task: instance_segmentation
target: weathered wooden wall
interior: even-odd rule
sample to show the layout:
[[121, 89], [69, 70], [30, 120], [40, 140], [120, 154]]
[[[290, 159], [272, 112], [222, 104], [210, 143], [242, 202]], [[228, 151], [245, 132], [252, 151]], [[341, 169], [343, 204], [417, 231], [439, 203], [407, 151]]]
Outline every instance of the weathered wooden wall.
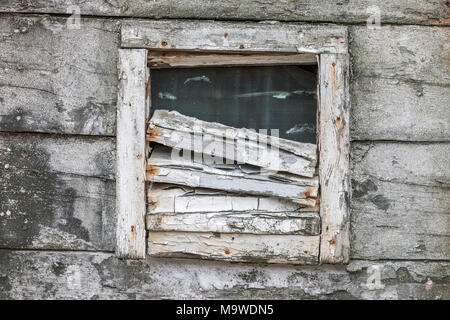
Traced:
[[[7, 1], [0, 5], [0, 298], [84, 298], [305, 298], [450, 299], [450, 189], [450, 55], [449, 2], [444, 0], [358, 1], [331, 1], [324, 4], [308, 0], [262, 1], [102, 1]], [[350, 27], [351, 81], [351, 148], [353, 197], [351, 204], [351, 263], [346, 266], [289, 266], [204, 262], [192, 260], [154, 259], [140, 262], [118, 260], [114, 255], [116, 219], [115, 214], [115, 135], [117, 88], [117, 64], [121, 22], [132, 17], [152, 19], [166, 18], [234, 20], [241, 24], [246, 20], [272, 20], [297, 22], [346, 24]], [[66, 29], [66, 16], [68, 5], [78, 5], [83, 15], [80, 29]], [[379, 5], [383, 27], [376, 30], [366, 29], [367, 7]], [[372, 265], [382, 265], [382, 288], [371, 290], [366, 284]]]

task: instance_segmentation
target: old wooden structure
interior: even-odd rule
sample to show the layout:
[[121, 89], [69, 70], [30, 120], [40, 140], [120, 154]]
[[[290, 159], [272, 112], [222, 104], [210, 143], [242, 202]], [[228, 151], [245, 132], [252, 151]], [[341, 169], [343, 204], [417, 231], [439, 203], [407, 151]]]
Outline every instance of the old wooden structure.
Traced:
[[[447, 0], [379, 2], [370, 0], [320, 3], [316, 1], [142, 1], [80, 1], [42, 2], [10, 0], [1, 3], [0, 8], [0, 299], [44, 299], [67, 298], [85, 299], [202, 298], [269, 298], [450, 299], [450, 113], [449, 4]], [[195, 67], [199, 62], [211, 66], [232, 66], [242, 64], [243, 53], [249, 65], [313, 64], [319, 56], [320, 102], [325, 106], [341, 106], [339, 115], [333, 109], [321, 109], [319, 153], [314, 156], [311, 150], [280, 144], [280, 164], [291, 162], [294, 148], [299, 166], [286, 166], [275, 179], [229, 168], [222, 170], [201, 164], [175, 162], [166, 155], [185, 134], [195, 134], [196, 125], [179, 125], [198, 121], [173, 112], [159, 111], [149, 120], [149, 68]], [[269, 166], [275, 159], [268, 157], [264, 162], [240, 159], [254, 166]], [[231, 177], [236, 183], [214, 190], [223, 179]], [[158, 143], [147, 160], [150, 143]], [[198, 256], [176, 254], [172, 252], [195, 252]], [[246, 243], [251, 250], [245, 251], [238, 243]], [[211, 124], [210, 133], [220, 130]], [[332, 156], [322, 158], [320, 151]], [[127, 172], [117, 169], [126, 165]]]

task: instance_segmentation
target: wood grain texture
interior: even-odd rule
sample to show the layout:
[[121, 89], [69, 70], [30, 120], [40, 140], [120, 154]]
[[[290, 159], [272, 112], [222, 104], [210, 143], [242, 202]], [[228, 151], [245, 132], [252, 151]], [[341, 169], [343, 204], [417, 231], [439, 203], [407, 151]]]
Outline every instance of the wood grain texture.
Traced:
[[450, 182], [450, 148], [448, 143], [415, 144], [389, 143], [354, 143], [352, 147], [352, 208], [351, 212], [352, 222], [352, 257], [370, 259], [448, 260], [450, 256], [450, 218], [449, 214]]
[[450, 101], [449, 86], [442, 84], [436, 85], [413, 81], [400, 81], [394, 78], [389, 79], [362, 76], [353, 80], [351, 84], [351, 103], [352, 107], [350, 128], [352, 140], [386, 140], [409, 141], [450, 141]]
[[0, 138], [0, 248], [63, 250], [114, 250], [115, 226], [115, 187], [114, 183], [115, 139], [109, 138], [55, 136], [36, 134], [13, 134], [1, 133]]
[[244, 262], [286, 263], [295, 264], [318, 264], [320, 236], [285, 235], [258, 235], [236, 234], [198, 233], [162, 232], [149, 232], [148, 241], [148, 255], [156, 257], [181, 257]]
[[191, 232], [216, 232], [220, 233], [265, 234], [286, 235], [295, 234], [313, 236], [320, 235], [320, 217], [317, 212], [287, 213], [274, 212], [242, 213], [237, 213], [233, 211], [229, 212], [175, 213], [169, 213], [147, 214], [146, 219], [146, 226], [149, 232], [160, 231]]
[[[152, 299], [388, 299], [450, 299], [449, 287], [450, 266], [448, 262], [391, 261], [377, 262], [353, 260], [348, 266], [301, 266], [227, 263], [223, 261], [203, 261], [172, 259], [147, 259], [147, 261], [128, 261], [120, 260], [110, 253], [23, 251], [0, 250], [0, 299], [131, 299], [135, 300]], [[369, 278], [372, 274], [368, 269], [383, 265], [380, 273], [382, 288], [371, 291], [366, 284], [371, 282]]]
[[82, 19], [82, 27], [78, 29], [67, 29], [65, 18], [42, 16], [0, 15], [0, 40], [1, 44], [0, 57], [0, 131], [19, 132], [36, 132], [115, 136], [115, 124], [117, 93], [117, 51], [119, 36], [119, 26], [113, 21], [98, 19]]
[[145, 136], [147, 108], [146, 94], [147, 80], [147, 50], [121, 49], [119, 53], [119, 61], [118, 65], [119, 75], [119, 82], [117, 116], [117, 171], [116, 175], [117, 229], [116, 254], [122, 258], [132, 258], [137, 259], [145, 257], [146, 248], [145, 239], [146, 235], [145, 226], [146, 203], [145, 182], [146, 149]]
[[148, 62], [150, 67], [159, 69], [164, 68], [181, 68], [204, 67], [247, 66], [271, 66], [294, 65], [313, 65], [317, 64], [317, 60], [316, 55], [312, 54], [229, 54], [207, 53], [177, 52], [166, 52], [150, 51], [148, 55]]
[[[120, 260], [110, 253], [23, 251], [0, 250], [0, 299], [131, 299], [135, 300], [152, 299], [387, 299], [450, 299], [449, 287], [450, 267], [449, 262], [389, 261], [353, 261], [347, 266], [301, 266], [227, 263], [223, 261], [205, 261], [165, 259], [147, 259], [147, 261], [128, 261]], [[382, 288], [375, 290], [368, 289], [367, 284], [373, 283], [369, 278], [372, 274], [369, 269], [382, 265], [380, 272]]]
[[229, 20], [269, 20], [319, 22], [348, 23], [366, 23], [371, 13], [370, 7], [376, 6], [380, 11], [380, 16], [382, 24], [412, 24], [449, 25], [446, 0], [399, 0], [395, 2], [382, 2], [370, 0], [351, 0], [344, 2], [335, 0], [324, 3], [311, 0], [293, 0], [281, 1], [261, 0], [257, 2], [249, 0], [238, 0], [226, 1], [214, 0], [192, 1], [175, 0], [171, 1], [161, 0], [148, 1], [144, 0], [118, 0], [113, 2], [105, 0], [84, 1], [78, 0], [68, 0], [55, 2], [39, 1], [30, 2], [10, 0], [5, 0], [0, 7], [0, 12], [52, 13], [65, 14], [71, 14], [70, 5], [78, 6], [83, 15], [119, 16], [150, 18], [208, 19]]
[[225, 162], [225, 158], [240, 163], [245, 163], [260, 167], [266, 170], [287, 172], [306, 177], [312, 177], [316, 174], [317, 156], [317, 145], [308, 143], [303, 143], [266, 135], [244, 128], [236, 128], [213, 122], [208, 122], [183, 115], [175, 111], [155, 110], [150, 122], [150, 130], [147, 136], [148, 141], [155, 142], [173, 148], [191, 150], [200, 154], [214, 156], [220, 161]]
[[350, 51], [352, 55], [352, 74], [356, 79], [360, 76], [410, 82], [414, 82], [419, 86], [423, 84], [446, 86], [450, 85], [449, 58], [450, 45], [448, 41], [450, 34], [450, 28], [445, 28], [410, 26], [386, 26], [376, 30], [369, 30], [362, 26], [349, 26], [350, 44]]
[[349, 259], [349, 232], [350, 180], [349, 155], [350, 154], [349, 121], [350, 106], [348, 93], [349, 87], [349, 57], [345, 55], [325, 55], [320, 56], [319, 68], [320, 72], [320, 91], [318, 124], [320, 161], [319, 166], [319, 176], [321, 192], [320, 208], [322, 223], [320, 258], [320, 263], [346, 263]]
[[450, 36], [449, 28], [440, 28], [409, 26], [385, 26], [378, 30], [368, 30], [363, 27], [354, 26], [349, 28], [350, 40], [350, 51], [352, 55], [352, 79], [351, 83], [352, 113], [351, 125], [352, 139], [377, 140], [436, 141], [449, 141], [449, 134], [450, 112], [448, 106], [449, 102], [450, 66], [448, 54], [450, 47], [447, 40]]
[[169, 50], [221, 51], [238, 52], [319, 53], [344, 53], [348, 52], [347, 28], [343, 26], [328, 25], [324, 26], [312, 25], [303, 25], [268, 23], [252, 23], [196, 21], [170, 20], [165, 21], [130, 20], [122, 22], [121, 47]]

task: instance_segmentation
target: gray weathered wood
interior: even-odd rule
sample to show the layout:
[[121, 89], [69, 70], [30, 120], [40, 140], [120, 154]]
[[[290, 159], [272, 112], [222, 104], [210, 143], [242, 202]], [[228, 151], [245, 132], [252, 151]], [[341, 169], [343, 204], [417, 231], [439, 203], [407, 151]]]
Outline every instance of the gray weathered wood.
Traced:
[[55, 2], [40, 1], [30, 2], [11, 0], [4, 0], [0, 8], [0, 12], [54, 13], [61, 14], [71, 13], [69, 9], [71, 4], [77, 6], [83, 15], [158, 18], [238, 20], [268, 20], [345, 23], [366, 23], [372, 12], [370, 8], [374, 6], [380, 10], [381, 24], [413, 24], [446, 25], [450, 24], [447, 13], [445, 0], [399, 0], [395, 1], [351, 0], [344, 2], [336, 0], [324, 2], [320, 2], [313, 0], [291, 0], [274, 2], [270, 0], [262, 0], [257, 2], [250, 0], [236, 0], [226, 1], [212, 0], [194, 1], [174, 0], [170, 1], [162, 0], [132, 0], [119, 0], [112, 2], [105, 0], [84, 1], [80, 0], [67, 0], [60, 2]]
[[144, 258], [146, 249], [145, 239], [146, 235], [145, 226], [146, 201], [145, 186], [146, 145], [145, 138], [147, 107], [146, 95], [147, 79], [147, 51], [136, 49], [120, 49], [119, 54], [119, 61], [118, 65], [119, 75], [119, 82], [117, 116], [117, 167], [116, 180], [117, 214], [118, 219], [117, 230], [116, 254], [122, 258]]
[[286, 182], [271, 178], [263, 173], [248, 173], [238, 168], [234, 170], [223, 170], [215, 168], [202, 162], [195, 162], [191, 159], [184, 159], [180, 158], [176, 160], [171, 160], [171, 149], [160, 146], [156, 146], [147, 162], [147, 181], [168, 183], [193, 187], [207, 188], [239, 193], [285, 198], [293, 201], [303, 203], [305, 199], [317, 197], [318, 189], [318, 178], [310, 178], [292, 177], [291, 181]]
[[201, 67], [211, 67], [240, 66], [268, 66], [291, 65], [315, 65], [317, 61], [316, 55], [312, 54], [231, 54], [178, 52], [172, 52], [150, 51], [148, 55], [148, 63], [151, 68], [178, 68]]
[[243, 213], [238, 213], [234, 212], [213, 212], [191, 213], [169, 213], [147, 214], [146, 219], [146, 226], [149, 232], [160, 231], [193, 232], [243, 233], [248, 234], [274, 234], [283, 235], [296, 234], [313, 236], [320, 235], [320, 218], [318, 212], [288, 213], [273, 212]]
[[[328, 299], [450, 299], [449, 284], [450, 262], [390, 261], [364, 261], [354, 260], [347, 266], [283, 266], [258, 264], [243, 264], [220, 261], [198, 261], [190, 259], [161, 259], [153, 258], [146, 261], [133, 262], [120, 260], [111, 253], [23, 251], [0, 250], [0, 299], [138, 299]], [[375, 290], [368, 288], [367, 283], [373, 284], [373, 273], [368, 270], [381, 265], [380, 275], [382, 288]]]
[[349, 29], [352, 40], [350, 49], [352, 54], [352, 72], [356, 79], [361, 76], [389, 79], [396, 81], [404, 81], [415, 82], [418, 88], [421, 84], [450, 85], [448, 54], [450, 50], [450, 28], [445, 28], [410, 26], [386, 26], [376, 30], [370, 30], [362, 26], [354, 26]]
[[318, 260], [320, 236], [284, 235], [259, 235], [237, 234], [195, 233], [163, 232], [149, 232], [148, 241], [148, 255], [156, 257], [181, 257], [233, 261], [279, 263], [302, 264], [316, 264]]
[[0, 57], [0, 131], [21, 132], [41, 132], [113, 136], [115, 132], [115, 124], [117, 93], [117, 51], [119, 36], [118, 27], [114, 21], [99, 19], [82, 19], [82, 27], [78, 29], [67, 29], [65, 17], [0, 15], [0, 40], [1, 44]]
[[317, 159], [317, 146], [309, 143], [303, 143], [265, 135], [245, 128], [238, 129], [217, 123], [204, 121], [191, 117], [185, 116], [175, 111], [155, 110], [154, 114], [150, 121], [150, 130], [147, 136], [147, 141], [156, 142], [174, 148], [190, 150], [199, 153], [215, 156], [221, 159], [229, 159], [261, 167], [267, 170], [288, 172], [307, 177], [313, 177], [316, 171]]
[[303, 25], [268, 23], [254, 23], [195, 21], [169, 20], [165, 21], [132, 20], [125, 20], [122, 26], [121, 47], [169, 50], [222, 51], [237, 52], [322, 53], [346, 53], [348, 49], [347, 40], [347, 28], [343, 26], [327, 25]]
[[265, 213], [266, 212], [287, 212], [291, 214], [302, 211], [318, 211], [318, 206], [312, 207], [307, 205], [314, 201], [305, 200], [304, 204], [297, 203], [284, 199], [272, 197], [259, 197], [225, 192], [220, 190], [196, 188], [159, 183], [152, 183], [147, 188], [148, 213], [187, 213], [210, 212], [224, 212], [228, 211], [239, 212]]
[[59, 136], [34, 134], [13, 134], [1, 133], [0, 138], [0, 247], [5, 248], [61, 250], [114, 250], [115, 226], [115, 203], [114, 184], [115, 138]]
[[450, 47], [447, 40], [450, 36], [449, 28], [440, 28], [409, 26], [387, 26], [372, 31], [360, 26], [349, 27], [350, 35], [352, 39], [350, 47], [352, 55], [352, 82], [351, 86], [352, 110], [352, 118], [351, 127], [353, 139], [376, 140], [439, 141], [449, 141], [449, 128], [450, 118], [448, 93], [450, 84], [448, 54]]
[[348, 263], [350, 246], [349, 233], [350, 179], [349, 156], [350, 151], [349, 124], [350, 105], [349, 100], [349, 57], [345, 55], [329, 55], [325, 54], [320, 56], [319, 68], [320, 80], [320, 93], [318, 118], [319, 146], [320, 159], [319, 166], [319, 176], [321, 193], [320, 209], [322, 222], [320, 257], [320, 263]]
[[450, 141], [450, 101], [449, 86], [429, 84], [423, 82], [401, 81], [394, 79], [386, 79], [362, 76], [352, 82], [351, 89], [352, 108], [350, 129], [352, 140], [390, 140], [413, 141]]
[[449, 214], [450, 178], [448, 171], [450, 167], [450, 145], [446, 143], [421, 144], [383, 143], [355, 143], [352, 148], [352, 185], [353, 189], [351, 209], [352, 225], [352, 256], [356, 258], [374, 259], [445, 260], [450, 259], [449, 232], [450, 218]]

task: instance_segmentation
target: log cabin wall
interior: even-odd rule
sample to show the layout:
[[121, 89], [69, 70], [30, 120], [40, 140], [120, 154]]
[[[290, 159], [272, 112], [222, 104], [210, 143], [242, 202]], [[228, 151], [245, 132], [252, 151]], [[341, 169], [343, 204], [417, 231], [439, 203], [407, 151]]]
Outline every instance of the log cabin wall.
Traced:
[[[310, 0], [274, 2], [269, 0], [253, 1], [142, 1], [82, 1], [74, 0], [51, 2], [6, 0], [0, 7], [0, 299], [48, 299], [71, 298], [79, 299], [206, 298], [273, 298], [450, 299], [450, 222], [449, 218], [450, 180], [450, 37], [449, 2], [445, 0], [353, 1], [329, 1], [326, 5]], [[116, 221], [115, 212], [116, 107], [118, 78], [117, 67], [122, 22], [134, 18], [153, 20], [212, 20], [246, 22], [271, 21], [278, 23], [338, 24], [348, 26], [351, 63], [350, 91], [351, 99], [351, 258], [349, 265], [285, 266], [256, 263], [232, 263], [176, 259], [118, 260], [114, 253]], [[379, 11], [381, 26], [367, 28], [367, 19]], [[78, 22], [70, 13], [80, 10], [81, 18]], [[372, 282], [378, 272], [381, 282]], [[79, 23], [80, 29], [69, 24]]]

